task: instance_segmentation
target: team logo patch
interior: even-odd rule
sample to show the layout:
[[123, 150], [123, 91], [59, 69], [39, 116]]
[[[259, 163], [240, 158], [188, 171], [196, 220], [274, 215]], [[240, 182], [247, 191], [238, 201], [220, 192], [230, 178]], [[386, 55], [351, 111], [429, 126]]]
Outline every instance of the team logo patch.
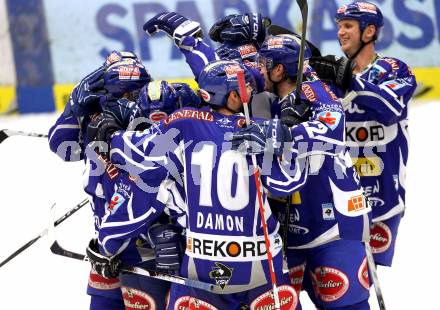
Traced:
[[151, 112], [149, 116], [149, 119], [154, 122], [158, 122], [168, 117], [168, 114], [164, 112], [160, 111], [153, 111], [155, 112]]
[[233, 268], [228, 267], [225, 265], [221, 263], [217, 262], [215, 262], [216, 267], [212, 267], [212, 271], [209, 272], [209, 276], [210, 278], [215, 280], [217, 285], [218, 285], [223, 289], [229, 282], [232, 276]]
[[[298, 297], [295, 290], [292, 286], [288, 285], [282, 285], [278, 287], [278, 292], [281, 308], [281, 310], [287, 310], [296, 309], [298, 302]], [[275, 306], [273, 292], [271, 290], [264, 293], [259, 296], [252, 302], [250, 306], [250, 310], [257, 310], [274, 309]]]
[[369, 282], [368, 271], [367, 260], [365, 257], [360, 266], [358, 272], [358, 279], [361, 284], [365, 289], [369, 290]]
[[174, 304], [174, 310], [218, 310], [217, 308], [207, 302], [204, 301], [190, 296], [184, 296], [179, 298], [178, 298]]
[[324, 220], [334, 220], [335, 218], [334, 212], [333, 205], [332, 203], [325, 203], [323, 204], [322, 205], [322, 215]]
[[385, 224], [382, 222], [377, 222], [372, 224], [372, 226], [370, 230], [370, 244], [373, 253], [382, 253], [386, 251], [390, 247], [392, 240], [392, 236], [390, 228]]
[[114, 193], [110, 202], [107, 209], [112, 213], [110, 214], [114, 214], [117, 210], [122, 204], [125, 200], [125, 199], [122, 195], [118, 193]]
[[327, 267], [323, 266], [316, 268], [314, 273], [315, 274], [311, 273], [313, 285], [316, 292], [320, 299], [325, 302], [329, 302], [337, 300], [343, 296], [347, 291], [349, 287], [349, 281], [347, 276], [341, 271], [335, 268]]
[[295, 266], [289, 269], [289, 276], [290, 282], [293, 287], [298, 296], [301, 290], [303, 281], [305, 268], [305, 263], [301, 265]]
[[331, 130], [334, 130], [338, 125], [340, 121], [342, 115], [339, 112], [323, 111], [319, 113], [318, 114], [318, 119], [322, 122], [326, 124]]
[[127, 287], [121, 287], [125, 308], [127, 310], [135, 310], [146, 309], [144, 310], [156, 309], [156, 305], [154, 300], [151, 296], [146, 293], [142, 291]]
[[98, 274], [94, 271], [92, 270], [89, 275], [88, 284], [90, 287], [101, 290], [110, 290], [115, 289], [120, 287], [120, 285], [119, 278], [105, 278]]
[[274, 36], [276, 37], [272, 37], [267, 40], [267, 45], [268, 49], [281, 48], [282, 48], [284, 44], [284, 38], [280, 36]]

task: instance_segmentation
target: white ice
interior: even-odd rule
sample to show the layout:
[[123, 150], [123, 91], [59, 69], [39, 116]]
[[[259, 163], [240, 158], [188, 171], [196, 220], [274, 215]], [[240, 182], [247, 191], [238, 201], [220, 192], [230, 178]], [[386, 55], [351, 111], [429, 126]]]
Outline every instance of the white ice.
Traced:
[[[440, 277], [438, 229], [440, 218], [440, 206], [436, 194], [439, 189], [440, 164], [437, 160], [440, 150], [436, 129], [440, 119], [440, 102], [412, 102], [410, 109], [410, 123], [411, 145], [407, 177], [407, 210], [400, 227], [393, 268], [379, 268], [378, 273], [386, 304], [389, 310], [437, 308], [438, 303], [438, 281]], [[14, 136], [0, 143], [0, 262], [48, 226], [50, 206], [56, 202], [56, 219], [86, 197], [82, 190], [82, 163], [65, 163], [50, 151], [46, 139]], [[0, 269], [0, 309], [62, 309], [73, 310], [88, 309], [89, 299], [86, 292], [89, 264], [54, 255], [50, 252], [48, 238], [44, 237]], [[57, 238], [64, 247], [84, 254], [88, 240], [93, 236], [93, 221], [90, 207], [86, 206], [56, 228]], [[57, 117], [55, 114], [0, 117], [0, 128], [46, 133]], [[301, 296], [304, 309], [314, 309], [304, 292]], [[379, 309], [372, 289], [370, 301], [371, 309]]]

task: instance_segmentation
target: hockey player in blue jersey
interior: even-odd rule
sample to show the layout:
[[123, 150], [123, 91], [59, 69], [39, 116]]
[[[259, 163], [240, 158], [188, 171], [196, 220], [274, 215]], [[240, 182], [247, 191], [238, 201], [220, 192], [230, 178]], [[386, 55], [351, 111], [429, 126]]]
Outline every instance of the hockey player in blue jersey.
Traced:
[[[84, 151], [87, 138], [84, 127], [88, 125], [94, 113], [102, 110], [108, 118], [116, 119], [117, 123], [112, 125], [126, 127], [129, 122], [139, 114], [156, 121], [189, 102], [194, 102], [195, 95], [186, 84], [175, 83], [170, 85], [164, 81], [158, 81], [149, 84], [141, 89], [139, 104], [135, 104], [130, 100], [118, 98], [132, 91], [136, 91], [151, 79], [140, 62], [134, 69], [130, 59], [137, 60], [134, 54], [125, 52], [113, 52], [107, 59], [104, 66], [86, 77], [74, 90], [65, 111], [50, 130], [49, 139], [51, 149], [57, 153], [62, 159], [70, 161], [85, 158], [86, 162], [85, 181], [85, 190], [91, 197], [95, 218], [95, 228], [98, 232], [107, 208], [113, 206], [103, 189], [115, 186], [121, 172], [103, 156], [97, 156], [93, 151], [86, 156]], [[119, 278], [110, 276], [103, 265], [99, 269], [95, 263], [95, 267], [90, 274], [88, 292], [91, 296], [91, 309], [124, 309]], [[123, 287], [125, 303], [130, 304], [134, 299], [139, 298], [136, 302], [154, 302], [155, 297], [144, 293], [136, 295], [138, 279], [134, 276], [121, 276]], [[127, 248], [122, 259], [127, 264], [134, 264], [139, 261], [139, 253], [133, 241]], [[163, 302], [168, 285], [164, 286], [160, 281], [151, 280], [149, 284], [158, 290], [162, 289], [159, 299]], [[91, 243], [87, 253], [92, 256], [95, 245]], [[95, 123], [101, 118], [95, 118]], [[153, 231], [159, 233], [157, 228]], [[143, 252], [142, 257], [147, 256]], [[145, 288], [144, 282], [141, 288]], [[107, 204], [106, 199], [111, 203]]]
[[357, 96], [351, 101], [344, 105], [346, 116], [346, 133], [347, 141], [356, 169], [360, 176], [360, 180], [373, 207], [373, 224], [371, 228], [371, 246], [376, 264], [391, 267], [399, 224], [405, 209], [405, 173], [408, 156], [408, 104], [416, 88], [416, 79], [409, 66], [397, 58], [378, 55], [374, 45], [384, 23], [382, 13], [376, 5], [368, 2], [355, 2], [340, 7], [335, 14], [340, 45], [347, 58], [330, 55], [311, 59], [312, 64], [321, 78], [329, 81], [339, 88], [338, 95], [342, 96], [351, 91]]
[[[293, 204], [285, 211], [285, 202], [280, 203], [279, 217], [287, 222], [287, 259], [293, 284], [299, 293], [301, 288], [304, 274], [313, 278], [314, 292], [308, 291], [316, 305], [323, 309], [369, 309], [368, 301], [369, 291], [364, 242], [368, 242], [371, 210], [365, 199], [345, 144], [345, 117], [341, 102], [325, 83], [319, 80], [312, 68], [306, 66], [305, 76], [306, 80], [302, 85], [296, 85], [296, 80], [300, 45], [297, 37], [289, 35], [280, 35], [267, 38], [260, 49], [259, 54], [262, 70], [266, 78], [266, 89], [279, 95], [279, 99], [273, 104], [273, 113], [281, 116], [283, 122], [293, 127], [289, 128], [275, 120], [255, 124], [234, 135], [236, 145], [246, 141], [258, 148], [248, 148], [249, 153], [259, 153], [272, 147], [280, 155], [284, 142], [292, 143], [297, 152], [309, 148], [306, 153], [309, 159], [309, 168], [307, 180], [298, 190], [293, 197]], [[294, 89], [301, 86], [301, 101], [296, 103]], [[281, 136], [273, 134], [282, 131], [289, 133]], [[310, 51], [306, 50], [304, 58], [310, 57]]]
[[[155, 279], [147, 278], [129, 273], [118, 273], [119, 266], [137, 266], [149, 269], [157, 269], [163, 272], [172, 273], [178, 273], [182, 251], [181, 238], [182, 229], [170, 224], [167, 216], [160, 217], [161, 212], [153, 212], [156, 216], [149, 216], [150, 224], [155, 224], [146, 230], [149, 225], [136, 226], [139, 221], [138, 215], [148, 214], [152, 210], [163, 209], [163, 204], [156, 200], [156, 193], [151, 193], [138, 186], [136, 180], [125, 171], [119, 169], [112, 163], [117, 172], [113, 176], [111, 181], [106, 178], [102, 179], [102, 188], [105, 198], [108, 203], [98, 231], [99, 239], [99, 245], [97, 239], [92, 240], [87, 251], [88, 256], [94, 267], [101, 274], [107, 277], [119, 275], [124, 301], [127, 308], [138, 306], [154, 309], [164, 309], [166, 297], [169, 289], [169, 282]], [[200, 102], [195, 94], [184, 84], [171, 84], [160, 80], [151, 82], [141, 89], [137, 104], [141, 112], [140, 115], [147, 117], [151, 120], [150, 124], [167, 116], [177, 108], [188, 103], [188, 97], [192, 99], [191, 104], [196, 105]], [[127, 122], [131, 117], [118, 117], [119, 113], [92, 120], [88, 127], [87, 132], [91, 141], [107, 141], [109, 132], [127, 128]], [[118, 238], [123, 238], [124, 242], [115, 247], [113, 240], [115, 233]], [[179, 88], [179, 94], [173, 87]], [[93, 148], [93, 144], [89, 144], [88, 148]], [[133, 130], [130, 134], [137, 134]], [[101, 255], [99, 247], [103, 250]]]
[[[186, 250], [180, 271], [182, 276], [214, 284], [217, 289], [215, 294], [188, 287], [172, 284], [169, 302], [169, 309], [191, 308], [197, 305], [203, 309], [240, 309], [240, 303], [255, 309], [273, 304], [266, 252], [256, 198], [256, 189], [253, 176], [249, 171], [249, 163], [243, 155], [230, 149], [231, 143], [224, 138], [244, 125], [245, 120], [241, 113], [242, 103], [237, 91], [237, 72], [247, 70], [240, 64], [233, 61], [216, 61], [207, 65], [198, 78], [201, 94], [209, 106], [201, 109], [186, 108], [176, 111], [165, 120], [142, 134], [116, 132], [112, 137], [111, 161], [147, 183], [157, 185], [160, 181], [172, 178], [183, 185], [183, 191], [179, 194], [184, 202], [180, 210], [184, 215], [181, 222], [186, 230]], [[272, 215], [264, 198], [268, 228], [282, 309], [295, 309], [298, 301], [295, 293], [283, 268], [282, 242], [278, 234], [279, 223]], [[273, 157], [273, 169], [282, 181], [271, 187], [284, 194], [305, 180], [303, 175], [292, 177], [282, 172], [278, 160]], [[111, 233], [110, 226], [106, 233], [99, 237], [103, 253], [111, 253], [125, 243], [125, 238]], [[159, 209], [157, 205], [154, 211], [147, 212], [142, 218], [144, 231]], [[250, 93], [255, 82], [247, 71], [246, 80]], [[265, 175], [263, 182], [272, 182]], [[143, 155], [138, 154], [139, 147]], [[163, 202], [160, 194], [157, 198]]]
[[[124, 94], [139, 89], [151, 79], [144, 66], [139, 62], [134, 54], [129, 52], [112, 52], [107, 58], [103, 65], [85, 77], [73, 90], [64, 111], [49, 131], [49, 146], [60, 158], [66, 161], [74, 161], [85, 160], [84, 185], [84, 190], [90, 197], [95, 220], [95, 231], [99, 228], [101, 220], [105, 213], [106, 202], [102, 188], [103, 179], [111, 181], [118, 173], [117, 168], [110, 164], [106, 158], [93, 154], [93, 159], [86, 158], [85, 147], [88, 143], [85, 130], [94, 115], [104, 108], [109, 113], [120, 113], [128, 115], [136, 112], [136, 106], [125, 98], [120, 101], [110, 100], [106, 103], [106, 98], [118, 98]], [[92, 269], [89, 276], [87, 292], [91, 297], [90, 309], [94, 310], [107, 309], [124, 309], [124, 303], [122, 298], [119, 278], [115, 277], [105, 278]]]

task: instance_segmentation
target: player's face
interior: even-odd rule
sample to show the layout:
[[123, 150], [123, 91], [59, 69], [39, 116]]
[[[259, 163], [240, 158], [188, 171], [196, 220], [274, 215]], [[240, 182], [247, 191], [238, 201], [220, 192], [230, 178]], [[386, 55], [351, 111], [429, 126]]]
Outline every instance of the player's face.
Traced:
[[262, 74], [264, 77], [265, 82], [265, 86], [264, 87], [266, 91], [273, 92], [273, 84], [269, 78], [269, 75], [272, 68], [272, 66], [269, 60], [262, 56], [259, 56], [257, 60], [259, 70]]
[[359, 48], [361, 43], [361, 37], [360, 39], [361, 34], [358, 21], [350, 19], [342, 20], [337, 22], [338, 27], [338, 31], [337, 33], [339, 41], [340, 42], [342, 51], [349, 56], [354, 54]]

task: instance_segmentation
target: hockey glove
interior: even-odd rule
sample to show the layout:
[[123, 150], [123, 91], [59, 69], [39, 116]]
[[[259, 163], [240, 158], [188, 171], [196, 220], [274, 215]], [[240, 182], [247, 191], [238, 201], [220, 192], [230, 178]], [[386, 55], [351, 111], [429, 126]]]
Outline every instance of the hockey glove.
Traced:
[[177, 13], [173, 12], [163, 12], [158, 14], [152, 18], [144, 24], [143, 29], [148, 35], [152, 36], [159, 31], [163, 31], [170, 37], [174, 39], [175, 44], [179, 47], [181, 47], [182, 40], [186, 37], [191, 36], [196, 38], [203, 37], [203, 32], [201, 28], [200, 23], [193, 21]]
[[254, 123], [232, 134], [232, 149], [248, 154], [259, 154], [272, 151], [277, 156], [282, 155], [284, 149], [285, 143], [293, 142], [289, 128], [281, 123], [280, 119], [273, 119], [262, 122]]
[[87, 127], [86, 134], [87, 140], [84, 142], [87, 144], [91, 142], [95, 143], [91, 146], [99, 153], [107, 156], [109, 151], [110, 140], [113, 133], [119, 130], [123, 129], [113, 117], [104, 113], [100, 113], [92, 118], [90, 122]]
[[295, 98], [292, 93], [291, 95], [286, 97], [285, 99], [280, 102], [281, 106], [281, 117], [282, 123], [290, 127], [297, 125], [302, 122], [308, 121], [312, 115], [311, 108], [309, 102], [302, 99], [298, 105], [295, 101]]
[[122, 99], [112, 100], [106, 100], [101, 102], [101, 105], [103, 113], [110, 117], [114, 119], [119, 126], [124, 129], [130, 130], [134, 130], [133, 124], [133, 120], [141, 116], [141, 112], [139, 106], [133, 101], [123, 98]]
[[119, 273], [119, 269], [122, 265], [121, 261], [115, 258], [114, 256], [110, 257], [101, 254], [99, 250], [98, 243], [97, 239], [91, 239], [88, 246], [86, 250], [86, 254], [91, 264], [94, 271], [105, 278], [114, 278], [118, 277]]
[[233, 14], [225, 17], [216, 22], [211, 28], [209, 32], [210, 38], [214, 41], [222, 43], [227, 42], [244, 44], [245, 43], [255, 43], [260, 47], [266, 36], [266, 28], [271, 24], [271, 20], [267, 17], [263, 17], [260, 13], [248, 13], [241, 15]]
[[65, 115], [70, 114], [76, 117], [80, 117], [93, 114], [99, 111], [99, 102], [101, 97], [104, 96], [105, 91], [103, 87], [104, 83], [103, 77], [104, 69], [102, 66], [85, 77], [76, 85], [71, 94], [64, 113]]
[[355, 64], [353, 61], [344, 57], [340, 57], [333, 55], [328, 55], [321, 57], [312, 57], [309, 59], [309, 63], [313, 68], [316, 72], [321, 80], [325, 82], [333, 82], [337, 86], [343, 89], [343, 90], [347, 90], [350, 85], [352, 77], [352, 71]]
[[182, 242], [182, 228], [172, 224], [160, 224], [149, 227], [147, 232], [148, 240], [155, 253], [155, 257], [156, 269], [172, 274], [178, 275], [179, 273], [181, 261], [184, 253]]

